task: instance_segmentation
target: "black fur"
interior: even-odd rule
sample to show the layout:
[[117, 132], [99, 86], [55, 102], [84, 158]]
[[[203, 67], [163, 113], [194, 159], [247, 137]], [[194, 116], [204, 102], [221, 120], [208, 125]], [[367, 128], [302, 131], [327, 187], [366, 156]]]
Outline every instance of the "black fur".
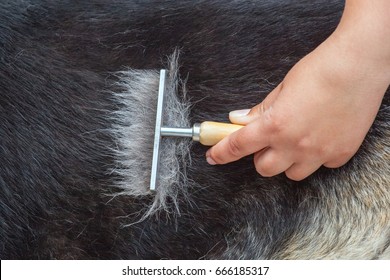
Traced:
[[[345, 249], [337, 237], [344, 225], [348, 232], [368, 233], [360, 228], [370, 227], [373, 212], [383, 218], [383, 234], [390, 243], [390, 201], [385, 199], [389, 194], [389, 96], [387, 92], [376, 121], [359, 152], [348, 164], [339, 169], [321, 169], [304, 181], [292, 182], [283, 175], [264, 179], [255, 172], [251, 157], [223, 166], [209, 166], [204, 160], [205, 148], [194, 144], [192, 151], [192, 165], [189, 171], [191, 204], [179, 199], [181, 215], [175, 219], [168, 213], [162, 213], [128, 227], [122, 225], [139, 221], [139, 214], [153, 197], [137, 199], [126, 196], [111, 197], [106, 194], [115, 193], [114, 181], [121, 179], [109, 172], [115, 160], [111, 152], [114, 141], [110, 133], [111, 124], [110, 113], [117, 108], [108, 91], [115, 91], [113, 72], [129, 67], [140, 69], [159, 69], [165, 67], [167, 56], [180, 49], [180, 72], [187, 80], [188, 93], [193, 104], [191, 122], [207, 120], [226, 121], [229, 110], [251, 107], [258, 103], [278, 84], [293, 65], [331, 34], [338, 22], [343, 8], [343, 1], [307, 0], [296, 1], [280, 0], [246, 1], [111, 1], [98, 0], [94, 1], [1, 1], [0, 9], [0, 258], [5, 259], [158, 259], [162, 258], [185, 259], [212, 258], [304, 258], [310, 254], [300, 254], [300, 248], [320, 237], [316, 235], [299, 243], [300, 234], [311, 228], [317, 218], [325, 229], [323, 234], [335, 234], [328, 250], [353, 249], [362, 243], [351, 244]], [[335, 210], [334, 223], [321, 216], [313, 216], [313, 210], [322, 208]], [[358, 258], [377, 258], [387, 247], [380, 243], [372, 255], [349, 255]], [[333, 257], [329, 252], [313, 253], [312, 258]], [[351, 204], [356, 204], [350, 216], [343, 217]], [[299, 244], [292, 255], [294, 244]]]

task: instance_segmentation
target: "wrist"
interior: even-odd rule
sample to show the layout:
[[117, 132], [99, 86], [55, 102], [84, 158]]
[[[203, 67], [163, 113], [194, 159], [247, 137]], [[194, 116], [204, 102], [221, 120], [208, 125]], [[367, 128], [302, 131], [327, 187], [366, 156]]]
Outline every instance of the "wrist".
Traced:
[[331, 36], [330, 41], [338, 45], [339, 49], [356, 61], [360, 67], [366, 67], [373, 72], [378, 72], [379, 75], [385, 75], [384, 78], [390, 81], [390, 1], [386, 0], [377, 0], [373, 1], [361, 0], [346, 0], [345, 9], [339, 25], [335, 31]]

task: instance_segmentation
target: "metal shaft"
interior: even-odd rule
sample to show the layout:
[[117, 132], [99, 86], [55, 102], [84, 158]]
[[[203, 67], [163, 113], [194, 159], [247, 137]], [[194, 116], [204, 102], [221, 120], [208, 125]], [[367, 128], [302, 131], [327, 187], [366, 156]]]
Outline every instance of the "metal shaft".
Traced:
[[165, 136], [182, 137], [192, 137], [193, 135], [193, 129], [191, 128], [183, 128], [165, 127], [161, 127], [161, 136]]
[[161, 127], [161, 128], [160, 132], [161, 136], [165, 136], [182, 137], [190, 137], [195, 141], [199, 141], [200, 133], [200, 124], [196, 123], [195, 123], [192, 128], [185, 128], [165, 127]]

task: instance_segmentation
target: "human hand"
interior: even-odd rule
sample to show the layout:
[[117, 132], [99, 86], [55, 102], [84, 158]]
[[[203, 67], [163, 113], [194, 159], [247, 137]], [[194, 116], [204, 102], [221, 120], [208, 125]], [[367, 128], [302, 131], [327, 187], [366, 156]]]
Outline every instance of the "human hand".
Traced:
[[389, 71], [384, 71], [384, 68], [375, 61], [361, 56], [359, 51], [353, 51], [341, 40], [342, 36], [336, 33], [294, 66], [279, 85], [270, 93], [264, 101], [250, 110], [238, 111], [231, 112], [229, 117], [232, 123], [247, 125], [245, 127], [225, 138], [209, 150], [206, 154], [207, 161], [211, 164], [224, 164], [254, 153], [254, 162], [257, 172], [264, 176], [271, 176], [284, 172], [291, 180], [302, 180], [311, 174], [323, 165], [330, 168], [340, 167], [348, 161], [357, 151], [374, 120], [385, 92], [389, 84]]

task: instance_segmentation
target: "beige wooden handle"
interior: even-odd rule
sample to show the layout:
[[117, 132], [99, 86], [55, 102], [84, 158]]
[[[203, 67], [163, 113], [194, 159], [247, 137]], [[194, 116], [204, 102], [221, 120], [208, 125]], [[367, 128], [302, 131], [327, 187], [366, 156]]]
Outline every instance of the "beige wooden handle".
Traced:
[[227, 123], [222, 123], [216, 122], [206, 121], [202, 123], [201, 124], [200, 129], [199, 142], [204, 145], [207, 146], [212, 146], [216, 144], [225, 137], [243, 127], [242, 125], [239, 125]]

